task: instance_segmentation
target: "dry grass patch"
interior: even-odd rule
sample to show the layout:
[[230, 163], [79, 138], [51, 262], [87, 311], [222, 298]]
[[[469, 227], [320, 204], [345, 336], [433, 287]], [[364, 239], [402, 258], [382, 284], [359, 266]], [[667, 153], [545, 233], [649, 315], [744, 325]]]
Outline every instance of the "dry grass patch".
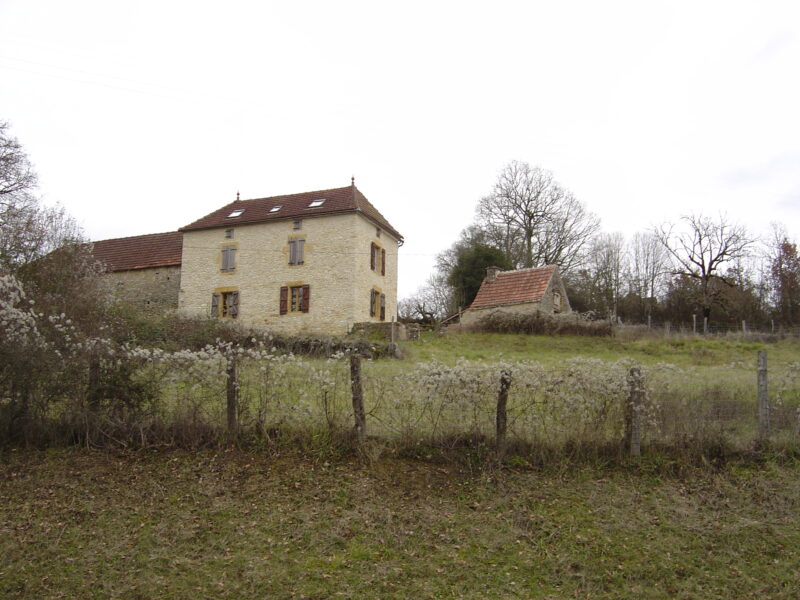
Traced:
[[496, 471], [470, 472], [457, 467], [394, 459], [327, 462], [252, 453], [203, 451], [116, 455], [73, 450], [44, 453], [7, 452], [2, 461], [0, 525], [0, 594], [9, 598], [105, 597], [116, 598], [276, 597], [281, 598], [512, 598], [516, 597], [657, 598], [793, 598], [800, 587], [800, 466], [774, 463], [763, 468], [731, 466], [718, 473], [692, 472], [679, 477], [626, 471], [588, 468], [545, 472]]

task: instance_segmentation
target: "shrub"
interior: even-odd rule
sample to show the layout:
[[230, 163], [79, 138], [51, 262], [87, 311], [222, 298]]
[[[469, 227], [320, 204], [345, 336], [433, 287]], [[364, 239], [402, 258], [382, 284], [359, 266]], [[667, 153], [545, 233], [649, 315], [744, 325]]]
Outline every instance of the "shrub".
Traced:
[[612, 332], [612, 325], [607, 321], [590, 320], [587, 316], [576, 313], [565, 315], [546, 315], [538, 311], [518, 313], [496, 310], [481, 318], [473, 328], [479, 331], [498, 333], [516, 333], [546, 335], [571, 335], [601, 337], [610, 336]]

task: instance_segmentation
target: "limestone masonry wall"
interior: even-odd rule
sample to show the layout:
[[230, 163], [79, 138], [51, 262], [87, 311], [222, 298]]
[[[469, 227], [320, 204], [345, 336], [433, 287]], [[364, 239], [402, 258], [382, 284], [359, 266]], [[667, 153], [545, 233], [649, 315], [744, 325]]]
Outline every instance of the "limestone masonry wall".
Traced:
[[181, 266], [176, 266], [163, 267], [111, 272], [106, 275], [113, 295], [116, 300], [124, 302], [155, 312], [165, 311], [177, 308], [181, 279]]
[[[302, 219], [300, 229], [294, 229], [294, 220], [236, 226], [232, 222], [233, 238], [225, 239], [225, 228], [185, 232], [183, 240], [182, 273], [179, 308], [186, 313], [210, 315], [212, 293], [239, 292], [239, 321], [247, 325], [271, 329], [286, 334], [345, 335], [355, 322], [377, 320], [369, 317], [369, 290], [374, 287], [386, 294], [386, 321], [396, 314], [397, 242], [383, 231], [378, 239], [375, 225], [356, 212], [351, 214], [311, 216]], [[280, 315], [280, 288], [309, 285], [310, 299], [308, 312], [290, 312]], [[380, 243], [386, 250], [387, 259], [386, 274], [381, 276], [379, 266], [376, 272], [370, 269], [370, 242]], [[303, 265], [289, 265], [289, 240], [304, 239]], [[229, 272], [221, 271], [222, 249], [227, 246], [235, 247], [235, 268]]]

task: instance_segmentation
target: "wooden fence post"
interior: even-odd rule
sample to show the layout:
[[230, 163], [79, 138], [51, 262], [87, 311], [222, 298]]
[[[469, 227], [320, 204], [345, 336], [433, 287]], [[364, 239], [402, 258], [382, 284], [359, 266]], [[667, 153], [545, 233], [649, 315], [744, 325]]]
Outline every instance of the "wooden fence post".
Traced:
[[507, 416], [507, 405], [509, 390], [511, 383], [511, 373], [506, 370], [502, 370], [500, 380], [500, 387], [498, 395], [496, 417], [496, 449], [499, 457], [503, 457], [506, 447]]
[[644, 390], [640, 367], [633, 366], [629, 372], [629, 380], [630, 390], [625, 409], [625, 437], [626, 445], [632, 458], [641, 456], [641, 412], [644, 399]]
[[764, 442], [769, 438], [770, 432], [770, 408], [768, 390], [767, 352], [761, 349], [758, 353], [757, 387], [758, 405], [759, 441]]
[[708, 325], [709, 325], [708, 321], [708, 317], [705, 317], [704, 315], [703, 326], [703, 331], [704, 335], [707, 335], [708, 333]]
[[353, 350], [350, 356], [350, 374], [352, 401], [354, 414], [356, 435], [359, 442], [362, 442], [366, 436], [366, 426], [364, 405], [363, 398], [363, 391], [361, 375], [361, 357]]
[[226, 373], [227, 379], [226, 383], [227, 401], [227, 426], [229, 435], [234, 438], [238, 435], [238, 417], [237, 413], [238, 405], [238, 393], [237, 366], [235, 357], [229, 357], [227, 364]]

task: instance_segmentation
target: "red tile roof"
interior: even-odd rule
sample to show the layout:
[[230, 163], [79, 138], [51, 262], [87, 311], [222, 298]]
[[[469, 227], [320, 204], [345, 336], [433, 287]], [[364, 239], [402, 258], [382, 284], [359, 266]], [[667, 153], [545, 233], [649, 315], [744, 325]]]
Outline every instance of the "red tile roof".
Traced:
[[[346, 187], [288, 195], [246, 200], [236, 200], [179, 230], [186, 231], [240, 225], [275, 220], [295, 219], [314, 215], [359, 212], [401, 241], [401, 236], [355, 186], [351, 185]], [[309, 204], [315, 200], [326, 200], [323, 204], [316, 208], [310, 208]], [[228, 217], [236, 210], [244, 211], [238, 216]], [[276, 206], [282, 207], [277, 212], [269, 212]]]
[[484, 280], [470, 308], [478, 308], [540, 301], [543, 297], [556, 268], [555, 264], [542, 267], [523, 269], [511, 271], [499, 272], [495, 281], [491, 282]]
[[181, 265], [182, 249], [182, 233], [178, 231], [104, 240], [93, 242], [92, 247], [92, 254], [99, 261], [104, 263], [109, 271], [121, 271], [170, 266], [177, 266]]

